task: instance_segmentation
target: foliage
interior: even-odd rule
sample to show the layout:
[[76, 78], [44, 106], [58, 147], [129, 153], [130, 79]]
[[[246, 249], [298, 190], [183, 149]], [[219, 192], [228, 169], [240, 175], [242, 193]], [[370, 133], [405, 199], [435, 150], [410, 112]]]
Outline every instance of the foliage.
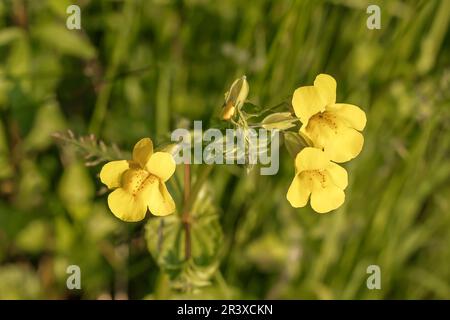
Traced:
[[185, 240], [186, 234], [185, 226], [180, 215], [170, 215], [161, 219], [155, 218], [150, 218], [146, 226], [146, 235], [149, 251], [162, 269], [168, 272], [173, 280], [173, 286], [177, 289], [184, 291], [202, 286], [209, 285], [209, 278], [216, 270], [219, 265], [220, 259], [220, 248], [223, 243], [223, 236], [221, 227], [219, 221], [219, 216], [211, 198], [212, 190], [208, 190], [204, 187], [200, 192], [195, 202], [192, 207], [192, 212], [190, 224], [191, 244], [192, 256], [186, 259], [186, 244]]
[[[368, 299], [399, 298], [450, 298], [450, 138], [449, 131], [450, 109], [450, 2], [437, 0], [352, 1], [348, 0], [299, 1], [143, 1], [78, 1], [82, 15], [82, 31], [70, 30], [65, 27], [67, 0], [8, 0], [0, 1], [0, 298], [257, 298]], [[141, 137], [151, 136], [158, 147], [165, 144], [172, 129], [191, 126], [194, 119], [212, 125], [220, 114], [224, 95], [233, 80], [245, 74], [250, 85], [249, 102], [241, 109], [257, 122], [293, 124], [282, 114], [270, 119], [258, 106], [276, 107], [280, 100], [288, 102], [294, 88], [311, 83], [317, 74], [325, 72], [338, 79], [338, 100], [360, 105], [367, 114], [364, 149], [357, 160], [345, 166], [351, 174], [344, 207], [322, 216], [307, 208], [293, 209], [285, 198], [293, 174], [292, 159], [284, 149], [279, 173], [275, 176], [260, 176], [257, 170], [248, 171], [238, 166], [218, 166], [202, 189], [203, 201], [194, 205], [199, 231], [191, 260], [183, 261], [182, 251], [171, 251], [172, 246], [157, 248], [161, 229], [165, 241], [176, 241], [184, 232], [178, 216], [164, 218], [164, 224], [153, 218], [138, 224], [125, 224], [114, 217], [107, 208], [105, 192], [97, 176], [99, 166], [85, 167], [85, 155], [92, 166], [115, 157], [114, 144], [127, 151]], [[366, 7], [376, 3], [382, 8], [382, 29], [373, 31], [366, 28]], [[82, 271], [82, 291], [66, 289], [67, 265], [78, 264]], [[383, 290], [368, 290], [366, 268], [373, 263], [381, 267]], [[177, 170], [168, 187], [177, 203], [182, 203], [181, 180], [183, 170]], [[291, 133], [283, 137], [292, 153], [304, 142], [302, 137]], [[79, 145], [55, 143], [52, 133]], [[172, 258], [169, 277], [160, 262]], [[193, 168], [193, 181], [200, 179], [204, 168]], [[77, 136], [61, 133], [70, 128]], [[214, 250], [218, 242], [223, 250]]]

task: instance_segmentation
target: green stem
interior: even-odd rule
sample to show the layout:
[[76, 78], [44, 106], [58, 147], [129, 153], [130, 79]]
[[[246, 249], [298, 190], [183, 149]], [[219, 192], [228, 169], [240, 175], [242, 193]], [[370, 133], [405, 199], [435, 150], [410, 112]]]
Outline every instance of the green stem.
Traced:
[[191, 243], [191, 229], [192, 223], [191, 212], [193, 204], [200, 190], [213, 168], [213, 166], [209, 165], [205, 166], [198, 176], [193, 187], [191, 189], [191, 168], [189, 163], [184, 164], [184, 204], [182, 216], [182, 220], [185, 232], [185, 259], [189, 260], [192, 254]]
[[191, 193], [190, 176], [191, 171], [189, 162], [184, 165], [184, 207], [183, 209], [182, 220], [185, 231], [185, 260], [189, 260], [191, 256], [191, 228], [190, 207], [188, 204], [191, 197]]
[[188, 210], [190, 211], [200, 190], [204, 183], [207, 179], [213, 168], [213, 165], [204, 165], [202, 168], [201, 172], [199, 173], [194, 185], [192, 189], [191, 194], [186, 204]]

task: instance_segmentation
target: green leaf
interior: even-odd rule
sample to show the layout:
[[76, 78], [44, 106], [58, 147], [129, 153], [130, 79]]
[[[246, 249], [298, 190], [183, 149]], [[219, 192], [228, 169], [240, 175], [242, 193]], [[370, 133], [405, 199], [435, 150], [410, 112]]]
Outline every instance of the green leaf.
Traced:
[[48, 8], [54, 13], [60, 17], [65, 19], [70, 15], [66, 13], [67, 8], [72, 4], [73, 4], [73, 1], [67, 0], [48, 0], [47, 3]]
[[17, 247], [26, 252], [34, 254], [39, 253], [46, 249], [46, 245], [48, 240], [49, 230], [47, 223], [42, 220], [34, 220], [28, 224], [25, 228], [21, 230], [16, 239], [15, 243]]
[[95, 189], [92, 180], [85, 166], [80, 163], [76, 162], [69, 165], [65, 170], [59, 184], [59, 194], [63, 201], [65, 206], [74, 219], [82, 219], [89, 215], [93, 206], [91, 202], [93, 195], [94, 197]]
[[4, 29], [0, 31], [0, 46], [6, 45], [15, 40], [20, 38], [25, 35], [24, 34], [23, 30], [17, 27], [12, 27], [8, 28], [4, 28]]
[[44, 173], [37, 162], [30, 158], [23, 158], [20, 163], [20, 176], [18, 192], [18, 199], [20, 199], [17, 204], [17, 206], [26, 209], [30, 209], [37, 205], [41, 204], [46, 200], [45, 193], [49, 186], [50, 182], [46, 178]]
[[146, 228], [146, 237], [148, 248], [151, 254], [163, 270], [169, 273], [174, 287], [182, 288], [203, 286], [209, 284], [208, 280], [217, 268], [219, 257], [219, 249], [221, 248], [223, 236], [216, 208], [213, 204], [209, 194], [204, 189], [200, 191], [192, 208], [190, 233], [191, 241], [191, 258], [186, 260], [185, 250], [186, 230], [182, 221], [180, 215], [175, 214], [159, 218], [151, 218], [148, 222]]
[[34, 36], [45, 45], [55, 49], [62, 53], [84, 59], [92, 59], [96, 54], [96, 50], [88, 40], [89, 39], [83, 37], [82, 34], [76, 31], [66, 29], [65, 24], [48, 24], [46, 25], [34, 27], [32, 31]]
[[0, 268], [0, 299], [4, 300], [37, 299], [42, 298], [42, 284], [36, 272], [24, 264], [8, 264], [10, 265], [5, 265]]
[[29, 150], [42, 150], [48, 147], [52, 142], [51, 134], [57, 131], [63, 130], [66, 126], [64, 116], [61, 111], [56, 101], [51, 101], [40, 108], [37, 113], [35, 117], [33, 127], [28, 135], [25, 140], [25, 148]]
[[13, 168], [10, 162], [10, 155], [9, 148], [5, 132], [5, 128], [4, 127], [3, 122], [0, 122], [0, 179], [8, 178], [12, 176], [13, 174]]
[[23, 37], [19, 37], [16, 41], [13, 42], [11, 46], [10, 51], [7, 62], [7, 71], [10, 75], [15, 76], [21, 76], [29, 74], [31, 67], [31, 51], [30, 44], [27, 38]]
[[240, 111], [249, 116], [257, 116], [261, 114], [264, 110], [265, 109], [261, 106], [260, 106], [248, 101], [246, 101], [242, 107]]
[[304, 148], [308, 146], [308, 144], [304, 137], [303, 137], [299, 134], [295, 132], [288, 131], [284, 131], [283, 134], [284, 138], [284, 142], [287, 150], [292, 157], [295, 158], [298, 153]]

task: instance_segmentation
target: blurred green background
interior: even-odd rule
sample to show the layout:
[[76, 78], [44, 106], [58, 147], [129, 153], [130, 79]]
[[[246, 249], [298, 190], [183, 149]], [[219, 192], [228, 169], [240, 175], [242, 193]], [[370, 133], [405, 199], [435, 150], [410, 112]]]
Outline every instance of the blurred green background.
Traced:
[[[33, 298], [67, 299], [128, 298], [168, 298], [411, 299], [450, 298], [450, 31], [450, 0], [388, 1], [329, 0], [325, 1], [223, 1], [189, 0], [184, 1], [0, 0], [0, 299]], [[50, 134], [68, 129], [80, 135], [92, 134], [127, 151], [142, 137], [149, 136], [159, 145], [170, 130], [191, 124], [194, 119], [209, 122], [223, 103], [223, 94], [235, 78], [246, 73], [250, 86], [249, 100], [260, 105], [273, 105], [289, 97], [298, 86], [311, 84], [316, 74], [324, 72], [333, 75], [338, 81], [337, 100], [361, 106], [368, 116], [364, 148], [359, 157], [346, 165], [350, 179], [344, 206], [332, 213], [320, 216], [308, 208], [292, 209], [285, 196], [294, 173], [291, 156], [282, 148], [280, 172], [275, 176], [260, 176], [257, 169], [246, 176], [244, 169], [233, 166], [219, 166], [211, 173], [209, 189], [225, 235], [221, 244], [220, 267], [207, 286], [185, 293], [169, 288], [168, 280], [147, 250], [144, 232], [146, 222], [131, 224], [117, 220], [106, 207], [106, 194], [97, 176], [101, 166], [85, 167], [83, 157], [71, 148], [58, 146]], [[80, 265], [82, 290], [66, 289], [66, 266], [73, 264]], [[82, 31], [66, 29], [67, 7], [74, 3], [80, 5]], [[368, 290], [366, 268], [373, 263], [381, 268], [382, 290]], [[369, 30], [366, 25], [368, 5], [377, 3], [381, 9], [381, 30]], [[176, 173], [182, 178], [182, 167]]]

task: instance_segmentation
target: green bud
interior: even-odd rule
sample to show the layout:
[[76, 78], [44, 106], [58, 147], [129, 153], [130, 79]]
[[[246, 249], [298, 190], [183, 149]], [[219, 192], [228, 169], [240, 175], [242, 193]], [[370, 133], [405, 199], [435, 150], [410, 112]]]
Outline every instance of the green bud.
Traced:
[[226, 120], [230, 119], [234, 114], [235, 110], [241, 108], [243, 104], [244, 104], [249, 92], [249, 86], [245, 76], [242, 77], [234, 81], [229, 90], [225, 95], [225, 105], [224, 109], [222, 113], [222, 119]]
[[274, 129], [285, 130], [286, 130], [295, 126], [298, 119], [292, 116], [290, 112], [281, 112], [277, 113], [274, 113], [269, 115], [263, 119], [262, 123], [262, 127], [268, 130]]

